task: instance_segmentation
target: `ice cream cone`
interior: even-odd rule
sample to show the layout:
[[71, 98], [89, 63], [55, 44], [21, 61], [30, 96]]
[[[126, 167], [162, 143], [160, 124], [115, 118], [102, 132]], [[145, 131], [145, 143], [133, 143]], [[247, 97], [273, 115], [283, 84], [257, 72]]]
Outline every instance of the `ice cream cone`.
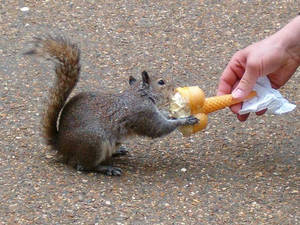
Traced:
[[219, 110], [244, 101], [244, 100], [252, 98], [256, 96], [256, 92], [252, 91], [245, 99], [234, 99], [231, 94], [221, 96], [217, 96], [206, 98], [204, 92], [197, 86], [192, 86], [188, 87], [181, 87], [176, 89], [176, 92], [172, 99], [170, 106], [171, 111], [174, 117], [183, 117], [193, 115], [199, 119], [199, 123], [193, 126], [184, 126], [179, 129], [184, 136], [188, 136], [199, 131], [204, 129], [207, 125], [207, 114], [211, 113], [215, 111]]
[[188, 103], [191, 114], [195, 114], [199, 112], [203, 106], [205, 101], [205, 95], [203, 91], [197, 86], [189, 86], [191, 87], [187, 87], [177, 88], [176, 90]]

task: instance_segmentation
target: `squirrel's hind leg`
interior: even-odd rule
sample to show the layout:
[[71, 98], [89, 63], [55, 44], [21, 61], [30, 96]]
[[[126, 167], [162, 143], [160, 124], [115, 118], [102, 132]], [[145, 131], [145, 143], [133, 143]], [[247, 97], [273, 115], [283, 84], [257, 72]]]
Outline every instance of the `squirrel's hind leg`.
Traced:
[[[110, 166], [109, 160], [116, 151], [119, 145], [113, 142], [107, 141], [103, 141], [103, 140], [99, 142], [100, 138], [95, 138], [91, 139], [96, 141], [94, 142], [84, 143], [84, 141], [81, 141], [80, 146], [77, 152], [77, 164], [75, 168], [80, 171], [92, 171], [101, 173], [110, 176], [120, 176], [122, 172], [121, 168]], [[125, 151], [124, 149], [121, 151]], [[105, 163], [109, 163], [108, 165]]]

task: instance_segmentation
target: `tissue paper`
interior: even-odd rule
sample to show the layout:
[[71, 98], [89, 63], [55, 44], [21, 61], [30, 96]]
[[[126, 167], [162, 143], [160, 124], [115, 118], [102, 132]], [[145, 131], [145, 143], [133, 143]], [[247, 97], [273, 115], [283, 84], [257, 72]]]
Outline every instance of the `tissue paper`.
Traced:
[[296, 105], [295, 105], [291, 103], [281, 95], [279, 91], [272, 88], [269, 80], [267, 76], [263, 76], [258, 79], [253, 89], [257, 92], [257, 96], [249, 100], [244, 101], [242, 107], [242, 108], [239, 112], [240, 115], [246, 114], [252, 112], [257, 112], [266, 109], [268, 113], [277, 114], [281, 114], [289, 112], [295, 109]]

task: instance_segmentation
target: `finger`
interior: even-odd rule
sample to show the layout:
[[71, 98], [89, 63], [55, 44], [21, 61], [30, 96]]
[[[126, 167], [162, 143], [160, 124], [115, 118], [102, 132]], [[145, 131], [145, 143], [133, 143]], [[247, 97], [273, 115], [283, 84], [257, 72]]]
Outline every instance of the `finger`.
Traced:
[[266, 109], [256, 112], [256, 115], [260, 116], [266, 113], [267, 109]]
[[287, 67], [282, 68], [275, 72], [268, 75], [269, 79], [271, 81], [271, 85], [273, 87], [271, 88], [278, 89], [282, 86], [286, 84], [286, 83], [292, 76], [296, 71], [298, 67], [298, 65], [294, 66], [293, 64], [293, 68], [285, 68]]
[[238, 113], [241, 109], [242, 107], [242, 103], [237, 103], [239, 104], [232, 105], [230, 108], [233, 113], [238, 114]]
[[259, 76], [260, 67], [261, 66], [254, 61], [253, 62], [249, 60], [247, 63], [245, 74], [243, 76], [235, 90], [232, 92], [234, 98], [238, 99], [242, 99], [246, 97], [252, 90]]
[[220, 78], [217, 93], [217, 95], [221, 95], [228, 94], [233, 90], [233, 86], [242, 76], [245, 70], [244, 69], [244, 64], [245, 58], [241, 52], [237, 52], [232, 58], [226, 67]]
[[246, 121], [248, 118], [250, 114], [251, 113], [241, 115], [237, 114], [238, 121], [239, 120], [242, 122]]

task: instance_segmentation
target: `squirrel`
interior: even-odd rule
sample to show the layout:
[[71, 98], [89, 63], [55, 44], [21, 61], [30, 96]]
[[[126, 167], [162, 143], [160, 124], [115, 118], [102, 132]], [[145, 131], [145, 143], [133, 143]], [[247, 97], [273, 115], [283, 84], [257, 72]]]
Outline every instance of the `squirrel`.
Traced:
[[139, 81], [130, 75], [128, 88], [120, 93], [110, 93], [106, 91], [92, 92], [82, 92], [67, 100], [70, 94], [76, 85], [79, 79], [81, 67], [80, 62], [80, 50], [78, 46], [65, 37], [55, 37], [49, 36], [41, 38], [35, 38], [33, 48], [23, 54], [31, 56], [42, 57], [51, 61], [55, 64], [56, 81], [50, 90], [48, 100], [42, 120], [42, 135], [47, 144], [60, 153], [63, 157], [65, 163], [72, 166], [78, 170], [87, 171], [95, 171], [108, 175], [119, 176], [123, 172], [120, 168], [105, 164], [109, 158], [113, 156], [127, 153], [127, 150], [121, 145], [126, 139], [133, 135], [155, 138], [162, 137], [172, 132], [180, 126], [191, 125], [195, 124], [200, 121], [193, 116], [181, 118], [174, 118], [168, 117], [157, 107], [168, 101], [172, 88], [168, 85], [164, 79], [152, 79], [145, 70], [141, 74], [141, 80]]

